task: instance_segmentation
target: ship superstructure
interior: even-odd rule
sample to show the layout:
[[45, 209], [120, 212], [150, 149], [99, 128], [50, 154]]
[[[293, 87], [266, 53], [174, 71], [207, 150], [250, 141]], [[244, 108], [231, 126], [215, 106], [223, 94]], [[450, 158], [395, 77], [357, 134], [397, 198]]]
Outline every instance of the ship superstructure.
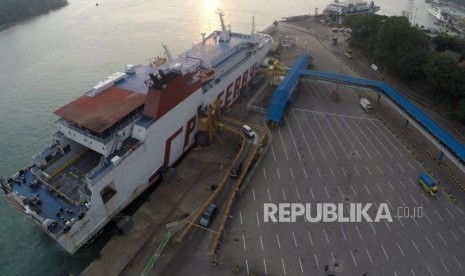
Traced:
[[181, 158], [184, 153], [194, 145], [200, 117], [209, 105], [218, 99], [222, 106], [230, 107], [255, 74], [255, 65], [262, 61], [272, 46], [272, 38], [268, 35], [259, 33], [250, 35], [235, 33], [225, 27], [223, 14], [219, 13], [223, 29], [202, 37], [202, 41], [174, 59], [167, 52], [168, 62], [159, 59], [149, 65], [127, 65], [124, 71], [113, 74], [80, 97], [53, 112], [60, 117], [57, 122], [57, 131], [53, 134], [51, 146], [33, 159], [32, 163], [7, 179], [0, 179], [0, 183], [11, 202], [19, 206], [27, 214], [52, 238], [72, 254], [97, 233], [118, 213], [161, 177], [161, 172]]
[[335, 0], [334, 2], [328, 5], [324, 10], [324, 12], [330, 15], [333, 19], [337, 20], [341, 17], [352, 15], [373, 14], [379, 11], [380, 7], [375, 5], [373, 0], [369, 3], [365, 1], [351, 0], [353, 1], [341, 1]]

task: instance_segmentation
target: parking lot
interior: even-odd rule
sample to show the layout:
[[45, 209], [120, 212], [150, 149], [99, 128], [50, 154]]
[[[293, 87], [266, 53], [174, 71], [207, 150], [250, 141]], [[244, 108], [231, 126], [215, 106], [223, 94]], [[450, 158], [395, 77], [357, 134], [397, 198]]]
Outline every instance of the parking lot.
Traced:
[[[235, 206], [227, 225], [219, 257], [228, 265], [238, 264], [243, 270], [260, 275], [459, 275], [464, 275], [465, 255], [462, 245], [465, 240], [464, 215], [464, 206], [451, 204], [446, 195], [440, 192], [437, 198], [430, 198], [416, 182], [422, 169], [390, 132], [374, 115], [365, 113], [358, 105], [359, 95], [345, 87], [339, 87], [340, 101], [334, 102], [331, 98], [335, 85], [305, 80], [298, 91], [298, 95], [280, 128], [272, 130], [273, 142], [271, 149], [253, 178], [248, 190]], [[318, 203], [344, 203], [346, 209], [349, 203], [371, 203], [377, 208], [381, 202], [388, 204], [394, 222], [329, 223], [325, 222], [311, 223], [301, 219], [296, 223], [263, 222], [263, 203]], [[424, 215], [414, 218], [398, 217], [398, 207], [408, 207], [411, 213], [422, 208]]]

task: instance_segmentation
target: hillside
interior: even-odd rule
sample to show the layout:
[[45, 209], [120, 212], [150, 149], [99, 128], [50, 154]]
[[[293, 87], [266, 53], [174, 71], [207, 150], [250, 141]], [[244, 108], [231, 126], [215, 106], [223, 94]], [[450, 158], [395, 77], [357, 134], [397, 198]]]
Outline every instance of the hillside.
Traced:
[[8, 25], [31, 17], [40, 14], [45, 13], [51, 10], [57, 9], [64, 6], [68, 4], [68, 0], [0, 0], [0, 27], [3, 25]]

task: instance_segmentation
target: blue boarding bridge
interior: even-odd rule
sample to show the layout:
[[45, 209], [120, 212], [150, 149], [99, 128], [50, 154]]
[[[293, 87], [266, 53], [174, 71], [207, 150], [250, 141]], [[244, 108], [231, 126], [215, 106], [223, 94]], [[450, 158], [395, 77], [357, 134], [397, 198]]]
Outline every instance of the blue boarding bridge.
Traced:
[[334, 73], [311, 70], [306, 69], [307, 65], [311, 62], [312, 57], [307, 55], [301, 55], [289, 71], [287, 75], [275, 91], [265, 119], [268, 124], [272, 126], [279, 126], [286, 111], [287, 106], [293, 99], [296, 96], [294, 91], [300, 77], [306, 77], [325, 81], [338, 82], [344, 84], [377, 90], [381, 92], [395, 103], [433, 136], [456, 157], [463, 165], [465, 162], [465, 147], [434, 121], [404, 97], [397, 91], [386, 83]]

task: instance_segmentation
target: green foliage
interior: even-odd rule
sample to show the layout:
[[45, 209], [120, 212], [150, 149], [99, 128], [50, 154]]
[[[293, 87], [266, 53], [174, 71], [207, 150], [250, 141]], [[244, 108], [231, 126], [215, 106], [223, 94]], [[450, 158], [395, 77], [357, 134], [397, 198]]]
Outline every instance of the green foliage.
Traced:
[[463, 99], [459, 102], [458, 107], [455, 111], [454, 114], [457, 119], [458, 120], [463, 123], [465, 123], [465, 99]]
[[423, 69], [428, 81], [433, 86], [435, 97], [448, 101], [452, 103], [461, 99], [465, 88], [465, 70], [459, 68], [451, 57], [440, 53], [433, 53], [429, 55]]
[[377, 15], [354, 15], [354, 16], [345, 17], [344, 24], [350, 27], [352, 31], [351, 36], [349, 43], [350, 47], [364, 50], [364, 52], [368, 54], [370, 58], [373, 57], [376, 46], [376, 38], [378, 31], [382, 24], [384, 20], [389, 17]]
[[39, 14], [64, 6], [68, 4], [68, 0], [0, 0], [0, 26], [7, 24], [12, 23], [29, 18], [35, 15]]
[[457, 37], [451, 36], [449, 36], [445, 34], [438, 34], [433, 40], [433, 41], [436, 45], [436, 50], [439, 51], [451, 50], [459, 53], [464, 52], [465, 52], [465, 40]]

